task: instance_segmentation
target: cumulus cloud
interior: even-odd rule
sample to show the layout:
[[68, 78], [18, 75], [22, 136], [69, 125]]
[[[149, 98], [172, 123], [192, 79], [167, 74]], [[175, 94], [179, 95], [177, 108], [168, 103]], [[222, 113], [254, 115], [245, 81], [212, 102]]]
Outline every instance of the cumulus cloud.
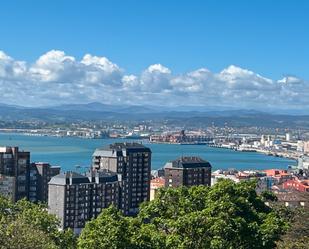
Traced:
[[140, 87], [142, 91], [151, 92], [160, 92], [169, 89], [171, 89], [170, 82], [171, 76], [171, 72], [169, 69], [165, 67], [160, 64], [155, 64], [150, 66], [141, 74], [140, 79]]
[[52, 50], [40, 56], [34, 63], [17, 60], [11, 57], [4, 52], [0, 50], [0, 87], [2, 94], [1, 102], [5, 103], [31, 106], [54, 105], [62, 103], [84, 103], [96, 101], [111, 104], [131, 104], [140, 105], [144, 104], [159, 105], [192, 105], [215, 106], [231, 106], [237, 108], [256, 108], [261, 109], [273, 106], [283, 108], [302, 108], [309, 105], [309, 82], [290, 75], [278, 80], [270, 79], [249, 70], [232, 65], [217, 73], [211, 71], [206, 68], [201, 68], [193, 71], [175, 75], [172, 70], [161, 64], [152, 64], [138, 75], [127, 73], [120, 67], [105, 57], [86, 54], [80, 60], [59, 50]]
[[82, 69], [85, 74], [85, 78], [83, 80], [87, 82], [109, 85], [113, 84], [120, 85], [121, 83], [122, 70], [115, 64], [110, 61], [105, 57], [91, 56], [93, 55], [87, 54], [86, 54], [81, 61], [82, 66], [84, 67]]
[[186, 73], [188, 74], [180, 75], [175, 77], [171, 80], [171, 84], [177, 92], [178, 91], [188, 93], [192, 92], [193, 93], [197, 93], [202, 91], [209, 87], [210, 88], [214, 86], [211, 86], [211, 83], [214, 82], [212, 74], [209, 70], [203, 68], [192, 72]]
[[263, 77], [258, 74], [255, 74], [254, 72], [231, 65], [227, 68], [223, 70], [217, 75], [217, 79], [226, 83], [226, 86], [231, 89], [238, 90], [258, 90], [262, 89], [267, 90], [265, 89], [271, 90], [275, 89], [276, 86], [274, 84], [272, 80]]
[[74, 57], [65, 55], [63, 51], [52, 50], [43, 55], [29, 68], [29, 72], [34, 80], [42, 82], [59, 82], [63, 83], [71, 81], [75, 82], [80, 77], [82, 72], [79, 68], [79, 66], [76, 62]]
[[12, 58], [6, 54], [2, 51], [0, 51], [0, 79], [3, 80], [19, 79], [20, 78], [26, 77], [26, 75], [25, 75], [27, 70], [26, 63], [22, 61], [17, 61]]
[[29, 69], [30, 74], [36, 81], [45, 82], [68, 83], [82, 83], [86, 82], [92, 84], [104, 84], [108, 85], [113, 84], [120, 84], [121, 75], [122, 73], [120, 68], [115, 64], [114, 64], [105, 57], [94, 56], [87, 54], [83, 57], [81, 61], [77, 61], [74, 57], [68, 56], [62, 51], [52, 50], [41, 56]]

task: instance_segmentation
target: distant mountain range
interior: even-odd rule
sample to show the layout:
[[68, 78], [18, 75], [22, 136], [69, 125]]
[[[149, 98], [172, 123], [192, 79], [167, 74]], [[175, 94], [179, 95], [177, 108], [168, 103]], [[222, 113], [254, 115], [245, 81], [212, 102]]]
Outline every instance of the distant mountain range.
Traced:
[[287, 111], [282, 114], [274, 112], [270, 113], [253, 110], [238, 110], [229, 108], [217, 107], [185, 106], [175, 107], [147, 106], [109, 105], [95, 102], [86, 104], [70, 104], [48, 107], [25, 107], [12, 105], [0, 104], [0, 121], [15, 121], [22, 120], [29, 121], [34, 120], [50, 122], [74, 122], [79, 121], [120, 120], [138, 121], [141, 120], [168, 120], [171, 122], [187, 125], [210, 125], [214, 122], [217, 126], [226, 124], [234, 126], [254, 126], [277, 127], [309, 127], [309, 115], [303, 115], [299, 112], [295, 113], [299, 115], [292, 115]]
[[131, 112], [144, 113], [148, 113], [155, 112], [158, 110], [157, 109], [153, 107], [132, 105], [133, 106], [111, 105], [104, 104], [97, 102], [91, 102], [93, 103], [81, 104], [68, 104], [56, 106], [48, 107], [45, 108], [56, 110], [69, 111], [76, 111], [74, 110], [83, 111], [87, 111], [104, 112], [125, 113]]

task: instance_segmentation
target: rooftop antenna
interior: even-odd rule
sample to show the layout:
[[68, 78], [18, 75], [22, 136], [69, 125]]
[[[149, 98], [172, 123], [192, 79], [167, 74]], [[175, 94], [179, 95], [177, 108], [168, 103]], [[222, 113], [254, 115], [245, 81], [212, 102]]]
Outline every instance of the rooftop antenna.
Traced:
[[76, 171], [80, 173], [81, 167], [81, 166], [77, 164], [76, 166], [75, 164], [75, 167]]
[[86, 172], [85, 168], [86, 169], [90, 167], [86, 166], [83, 166], [78, 164], [74, 166], [76, 167], [75, 168], [77, 172], [81, 174]]

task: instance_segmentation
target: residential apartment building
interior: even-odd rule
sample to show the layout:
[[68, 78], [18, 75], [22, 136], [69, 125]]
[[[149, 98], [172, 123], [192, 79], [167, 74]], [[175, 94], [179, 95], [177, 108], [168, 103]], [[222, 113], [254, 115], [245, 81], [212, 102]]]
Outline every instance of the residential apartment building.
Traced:
[[309, 170], [309, 156], [304, 156], [304, 155], [298, 158], [298, 169], [303, 170]]
[[309, 205], [309, 192], [290, 191], [286, 192], [287, 191], [282, 191], [277, 193], [276, 194], [276, 195], [278, 199], [276, 203], [283, 205], [287, 207], [308, 207]]
[[13, 200], [15, 196], [15, 180], [16, 178], [12, 176], [8, 176], [0, 174], [0, 193], [3, 197], [4, 196], [9, 199]]
[[309, 155], [309, 141], [305, 141], [307, 142], [304, 142], [304, 153], [308, 155]]
[[165, 186], [165, 179], [162, 177], [158, 177], [153, 179], [152, 179], [150, 183], [150, 201], [155, 199], [156, 196], [159, 188], [161, 188]]
[[103, 208], [107, 208], [111, 205], [118, 206], [119, 196], [119, 183], [117, 174], [104, 171], [99, 171], [95, 172], [91, 172], [86, 175], [82, 175], [77, 173], [72, 172], [62, 173], [53, 177], [49, 182], [48, 209], [49, 213], [54, 214], [60, 219], [60, 225], [62, 229], [71, 228], [78, 234], [85, 225], [85, 222], [98, 216]]
[[20, 151], [18, 147], [0, 147], [0, 194], [8, 197], [14, 202], [19, 200], [25, 198], [33, 202], [47, 202], [48, 197], [48, 183], [51, 177], [60, 173], [60, 167], [55, 166], [51, 166], [47, 163], [30, 163], [30, 152]]
[[[12, 196], [12, 200], [15, 201], [19, 200], [23, 198], [28, 198], [29, 191], [30, 163], [30, 152], [20, 151], [18, 147], [0, 147], [0, 175], [2, 175], [2, 180], [10, 178], [9, 182], [12, 184], [14, 182], [12, 192], [11, 190]], [[8, 182], [2, 182], [2, 184], [9, 184]]]
[[290, 189], [295, 190], [302, 192], [309, 192], [309, 180], [301, 180], [296, 178], [294, 179], [288, 180], [282, 184], [282, 187], [283, 189], [292, 190]]
[[281, 184], [288, 180], [292, 179], [293, 177], [287, 170], [277, 169], [266, 169], [268, 170], [264, 170], [264, 171], [268, 177], [272, 177], [274, 181], [275, 184]]
[[47, 203], [48, 201], [48, 183], [51, 179], [54, 176], [60, 174], [60, 166], [52, 166], [48, 163], [42, 162], [33, 162], [35, 163], [31, 163], [30, 168], [29, 196], [29, 200], [33, 202], [43, 202]]
[[165, 186], [168, 187], [189, 186], [200, 185], [204, 185], [211, 186], [211, 166], [209, 162], [202, 159], [203, 158], [192, 156], [185, 156], [187, 157], [182, 157], [175, 160], [167, 163], [164, 167], [165, 173]]
[[138, 208], [141, 203], [150, 199], [150, 182], [151, 160], [151, 150], [143, 145], [138, 143], [115, 143], [104, 148], [96, 149], [93, 155], [92, 169], [96, 170], [103, 169], [120, 174], [120, 193], [119, 207], [125, 215], [133, 215], [138, 212]]

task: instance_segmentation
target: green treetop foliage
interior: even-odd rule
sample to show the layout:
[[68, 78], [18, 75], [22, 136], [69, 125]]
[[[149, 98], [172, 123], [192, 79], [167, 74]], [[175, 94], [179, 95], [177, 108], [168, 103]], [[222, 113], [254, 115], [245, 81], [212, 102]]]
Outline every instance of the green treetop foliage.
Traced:
[[[299, 248], [308, 248], [308, 214], [307, 210], [295, 211], [280, 206], [272, 205], [273, 208], [266, 206], [263, 201], [275, 202], [276, 198], [270, 193], [263, 193], [258, 196], [255, 190], [256, 182], [245, 181], [237, 184], [229, 180], [222, 180], [212, 187], [203, 186], [172, 188], [164, 188], [160, 189], [154, 201], [144, 203], [140, 208], [140, 212], [137, 217], [126, 217], [114, 207], [105, 208], [100, 215], [87, 223], [76, 243], [76, 239], [71, 230], [63, 231], [58, 230], [58, 220], [52, 215], [48, 214], [44, 205], [34, 204], [24, 200], [14, 203], [0, 196], [0, 249], [71, 249], [75, 248], [84, 249], [199, 249], [205, 248], [214, 249], [232, 249], [236, 248], [243, 249], [257, 249], [264, 248], [269, 249], [277, 247], [290, 249]], [[282, 236], [287, 230], [289, 221], [292, 225], [286, 234]]]
[[277, 206], [284, 215], [290, 219], [291, 224], [289, 229], [286, 234], [282, 236], [280, 241], [278, 241], [277, 246], [278, 249], [309, 249], [309, 209], [308, 207], [302, 208], [298, 208], [294, 210], [289, 209], [284, 207], [278, 207]]
[[103, 211], [98, 218], [88, 222], [86, 226], [78, 240], [78, 245], [80, 249], [94, 248], [103, 249], [111, 248], [115, 249], [126, 248], [142, 249], [146, 248], [199, 249], [203, 248], [220, 249], [275, 248], [276, 243], [287, 228], [287, 222], [275, 211], [264, 204], [263, 197], [258, 196], [255, 190], [256, 183], [246, 181], [236, 184], [229, 180], [222, 180], [212, 187], [200, 186], [188, 188], [184, 187], [176, 188], [161, 188], [155, 200], [141, 205], [139, 216], [133, 218], [125, 217], [113, 207]]
[[129, 248], [130, 241], [130, 237], [128, 236], [129, 218], [124, 217], [115, 207], [109, 207], [111, 208], [104, 209], [97, 219], [93, 219], [93, 220], [87, 223], [80, 237], [78, 242], [79, 248], [88, 249], [93, 249], [108, 248], [112, 249], [121, 248]]
[[0, 249], [46, 249], [71, 249], [76, 248], [75, 237], [72, 231], [59, 231], [58, 228], [59, 222], [55, 216], [48, 214], [45, 206], [40, 204], [36, 204], [23, 200], [13, 203], [9, 200], [0, 196]]

